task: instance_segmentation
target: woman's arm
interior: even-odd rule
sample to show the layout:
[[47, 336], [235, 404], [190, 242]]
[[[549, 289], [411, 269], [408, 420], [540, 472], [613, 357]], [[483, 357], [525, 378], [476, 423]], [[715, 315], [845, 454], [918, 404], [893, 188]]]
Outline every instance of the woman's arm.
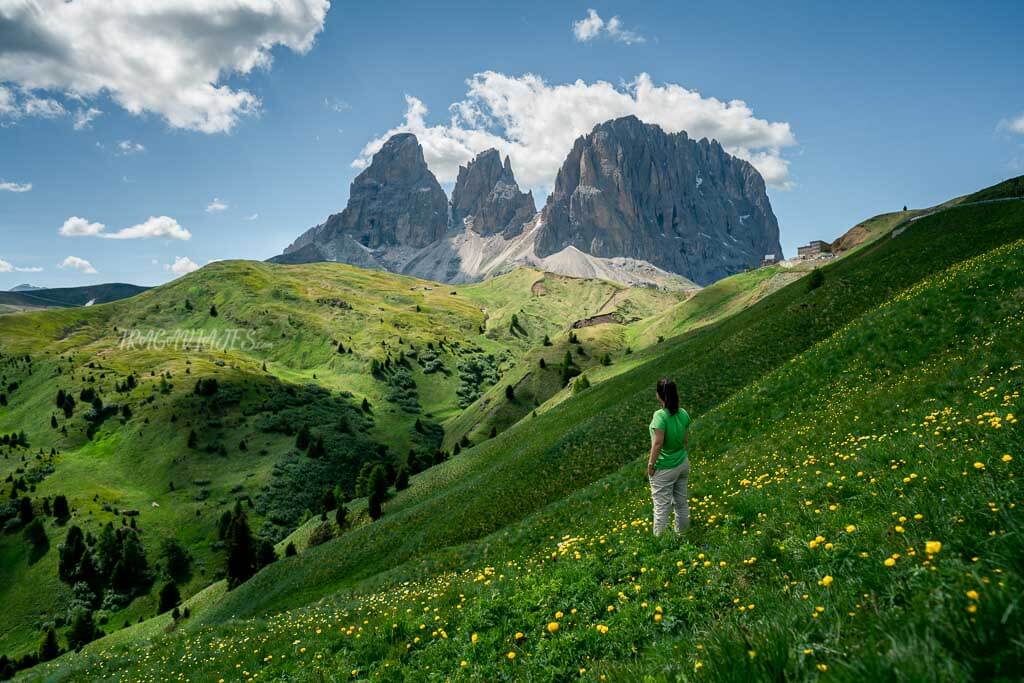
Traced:
[[655, 463], [659, 455], [664, 442], [665, 432], [661, 429], [654, 429], [653, 432], [652, 442], [647, 466], [648, 476], [652, 476], [655, 470]]

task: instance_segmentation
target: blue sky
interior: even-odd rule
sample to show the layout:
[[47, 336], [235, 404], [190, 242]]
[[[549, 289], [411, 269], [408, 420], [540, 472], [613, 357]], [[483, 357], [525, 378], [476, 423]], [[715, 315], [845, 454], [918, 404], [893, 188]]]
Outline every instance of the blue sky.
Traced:
[[[258, 18], [226, 8], [247, 4], [210, 1], [211, 17], [185, 17], [173, 0], [151, 26], [110, 9], [100, 17], [53, 0], [40, 0], [40, 7], [76, 30], [47, 28], [12, 3], [0, 8], [0, 104], [0, 270], [0, 290], [26, 281], [52, 287], [114, 281], [154, 285], [216, 258], [270, 258], [301, 232], [344, 207], [359, 159], [386, 133], [407, 124], [422, 127], [428, 160], [443, 181], [473, 147], [495, 140], [508, 145], [519, 180], [542, 196], [553, 178], [551, 158], [562, 158], [587, 113], [635, 106], [667, 121], [719, 133], [744, 153], [761, 157], [787, 255], [807, 239], [836, 237], [859, 220], [881, 212], [933, 204], [1024, 172], [1024, 72], [1020, 51], [1024, 5], [1018, 2], [960, 3], [888, 3], [866, 8], [825, 3], [776, 3], [757, 9], [742, 3], [445, 3], [336, 3], [327, 10], [325, 0], [282, 0], [280, 12]], [[162, 52], [129, 79], [115, 66], [153, 56], [155, 44]], [[641, 73], [654, 94], [642, 103], [636, 89]], [[470, 111], [452, 125], [449, 106], [461, 102]], [[70, 217], [83, 219], [64, 231], [105, 234], [58, 234]], [[491, 115], [489, 126], [471, 121], [472, 112]], [[504, 120], [495, 104], [513, 108]]]

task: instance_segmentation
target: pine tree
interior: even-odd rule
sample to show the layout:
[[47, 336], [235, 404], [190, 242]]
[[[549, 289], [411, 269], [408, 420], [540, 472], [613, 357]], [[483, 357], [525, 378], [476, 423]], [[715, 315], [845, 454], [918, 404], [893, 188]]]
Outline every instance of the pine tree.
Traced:
[[75, 400], [70, 394], [66, 394], [62, 408], [66, 418], [71, 418], [74, 412], [75, 406], [76, 405]]
[[26, 496], [21, 498], [19, 508], [19, 519], [22, 525], [26, 525], [32, 521], [34, 515], [32, 507], [32, 503], [29, 497]]
[[40, 662], [47, 662], [57, 657], [60, 653], [60, 649], [57, 640], [56, 632], [54, 626], [50, 624], [44, 633], [38, 651], [38, 658]]
[[409, 485], [409, 470], [405, 465], [401, 465], [397, 470], [395, 477], [395, 487], [396, 491], [399, 491], [407, 489]]
[[94, 546], [94, 553], [98, 572], [106, 577], [110, 577], [117, 563], [122, 558], [122, 544], [111, 523], [107, 523], [102, 530]]
[[69, 628], [66, 635], [69, 649], [77, 650], [96, 639], [98, 630], [95, 624], [92, 611], [83, 606], [79, 606], [74, 609]]
[[215, 305], [211, 305], [210, 309], [209, 314], [212, 317], [217, 317], [218, 313], [217, 309]]
[[361, 467], [356, 479], [355, 488], [355, 492], [357, 496], [364, 497], [369, 495], [368, 483], [374, 467], [373, 463], [366, 462]]
[[349, 524], [347, 517], [348, 511], [346, 505], [339, 505], [335, 514], [335, 522], [339, 529], [340, 530], [344, 530], [348, 528]]
[[42, 548], [49, 542], [46, 533], [45, 528], [40, 518], [34, 518], [26, 528], [24, 533], [27, 541], [35, 548]]
[[58, 424], [57, 419], [55, 415], [51, 415], [51, 427], [52, 429], [56, 429], [58, 428]]
[[514, 401], [515, 399], [514, 387], [511, 384], [506, 386], [505, 391], [505, 396], [508, 401]]
[[158, 601], [159, 599], [157, 614], [161, 614], [177, 607], [180, 602], [181, 596], [176, 582], [172, 579], [165, 583], [160, 590]]
[[548, 335], [545, 335], [543, 339], [543, 345], [546, 346], [552, 346], [552, 343]]
[[129, 593], [146, 582], [148, 578], [148, 562], [137, 533], [130, 531], [124, 533], [121, 551], [121, 558], [115, 563], [111, 577], [111, 582], [114, 588], [122, 592]]
[[368, 511], [372, 520], [378, 520], [382, 515], [382, 506], [387, 493], [387, 486], [386, 473], [382, 465], [376, 465], [371, 472], [367, 486], [369, 490], [368, 499]]
[[58, 494], [54, 499], [52, 511], [54, 517], [59, 520], [64, 520], [70, 518], [70, 512], [68, 503], [66, 497], [62, 494]]
[[78, 526], [74, 525], [69, 528], [64, 544], [58, 545], [58, 573], [61, 580], [67, 583], [73, 583], [77, 576], [79, 564], [87, 550], [83, 533]]
[[285, 549], [285, 557], [292, 557], [297, 555], [297, 550], [294, 542], [289, 542]]
[[307, 425], [302, 425], [298, 431], [296, 437], [295, 446], [300, 450], [305, 450], [309, 447], [310, 441], [310, 433]]
[[539, 360], [539, 367], [542, 369], [546, 369], [547, 365], [545, 360], [542, 356]]
[[254, 562], [253, 541], [246, 516], [240, 505], [238, 505], [231, 521], [227, 536], [227, 564], [226, 571], [229, 590], [235, 588], [252, 576]]
[[197, 445], [197, 437], [196, 432], [194, 430], [190, 430], [187, 441], [187, 447], [190, 449], [195, 449]]

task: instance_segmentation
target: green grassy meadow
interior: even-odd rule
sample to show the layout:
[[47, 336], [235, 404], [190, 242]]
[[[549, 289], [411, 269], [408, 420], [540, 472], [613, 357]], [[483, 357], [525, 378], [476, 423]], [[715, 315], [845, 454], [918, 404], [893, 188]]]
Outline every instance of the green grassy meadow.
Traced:
[[[19, 529], [0, 535], [0, 593], [7, 614], [0, 625], [0, 653], [15, 657], [35, 649], [43, 625], [61, 617], [72, 588], [56, 578], [57, 548], [72, 523], [96, 534], [104, 523], [126, 524], [122, 510], [138, 511], [137, 522], [153, 569], [159, 572], [156, 550], [162, 538], [175, 538], [189, 548], [193, 562], [191, 577], [180, 587], [186, 597], [217, 581], [223, 574], [223, 549], [214, 532], [218, 516], [239, 500], [249, 502], [252, 525], [277, 542], [318, 509], [321, 487], [351, 486], [356, 467], [383, 445], [386, 458], [399, 463], [411, 449], [427, 456], [441, 447], [441, 423], [461, 413], [459, 389], [487, 390], [487, 377], [461, 376], [460, 365], [472, 360], [496, 381], [548, 334], [556, 338], [571, 321], [598, 313], [614, 296], [651, 312], [675, 303], [679, 295], [656, 292], [632, 293], [610, 283], [571, 279], [524, 270], [480, 284], [456, 288], [335, 264], [279, 266], [247, 262], [220, 262], [168, 285], [127, 300], [90, 307], [5, 316], [0, 327], [0, 366], [6, 403], [0, 410], [0, 433], [25, 431], [29, 447], [0, 446], [0, 478], [25, 482], [36, 511], [59, 493], [68, 496], [73, 518], [60, 522], [44, 516], [49, 551], [34, 558]], [[111, 633], [156, 613], [156, 585], [121, 609], [100, 610], [101, 628]], [[295, 430], [303, 423], [325, 438], [341, 461], [330, 467], [312, 468], [295, 447]], [[131, 410], [131, 417], [112, 416], [93, 427], [81, 390], [96, 391], [106, 404]], [[53, 402], [59, 388], [74, 396], [80, 405], [69, 418]], [[212, 378], [220, 385], [214, 397], [195, 395], [196, 380]], [[415, 390], [391, 386], [400, 362]], [[395, 362], [395, 371], [373, 374], [372, 365]], [[117, 391], [130, 375], [137, 383], [130, 391]], [[512, 332], [509, 320], [517, 312], [520, 326]], [[186, 445], [191, 431], [198, 436], [194, 448]], [[369, 414], [359, 407], [364, 398], [371, 406]], [[436, 428], [416, 431], [417, 421]]]
[[[331, 264], [295, 267], [227, 261], [122, 303], [6, 317], [0, 335], [2, 374], [19, 384], [0, 419], [0, 434], [24, 429], [31, 447], [5, 447], [0, 475], [44, 472], [33, 497], [71, 491], [75, 522], [88, 526], [120, 518], [109, 510], [135, 506], [144, 537], [175, 535], [195, 549], [193, 578], [183, 591], [190, 617], [153, 616], [156, 597], [147, 594], [108, 618], [108, 636], [23, 674], [29, 680], [228, 680], [1012, 680], [1024, 669], [1021, 522], [1023, 441], [1018, 425], [1024, 377], [1024, 201], [958, 207], [918, 219], [894, 239], [874, 239], [814, 272], [768, 267], [727, 278], [688, 297], [521, 270], [477, 285], [447, 286]], [[251, 496], [257, 523], [268, 500], [302, 496], [302, 481], [343, 474], [381, 444], [396, 459], [412, 448], [460, 451], [415, 475], [371, 523], [362, 498], [348, 504], [354, 527], [315, 547], [306, 544], [320, 520], [296, 515], [274, 538], [280, 556], [289, 541], [299, 547], [229, 592], [221, 579], [214, 525], [219, 511]], [[692, 416], [691, 531], [684, 537], [651, 537], [649, 496], [642, 464], [657, 377], [677, 379], [683, 405]], [[56, 579], [57, 523], [47, 521], [51, 550], [34, 560], [19, 534], [0, 535], [1, 600], [12, 609], [0, 645], [15, 653], [34, 647], [42, 624], [66, 601], [68, 588]], [[257, 350], [191, 349], [185, 354], [115, 349], [113, 330], [164, 326], [253, 329]], [[97, 386], [113, 401], [113, 385], [134, 371], [130, 419], [111, 418], [89, 434], [78, 415], [51, 428], [55, 387]], [[287, 427], [306, 420], [348, 464], [327, 472], [297, 451]], [[401, 366], [415, 381], [418, 412], [394, 398], [393, 375]], [[564, 387], [565, 353], [591, 387]], [[191, 390], [198, 377], [218, 377], [219, 392], [203, 398]], [[570, 331], [572, 322], [607, 312], [616, 320]], [[466, 392], [465, 374], [495, 378], [477, 394]], [[417, 419], [444, 428], [436, 443], [412, 426]], [[186, 430], [201, 427], [198, 449], [184, 446]], [[449, 371], [423, 372], [436, 359]]]

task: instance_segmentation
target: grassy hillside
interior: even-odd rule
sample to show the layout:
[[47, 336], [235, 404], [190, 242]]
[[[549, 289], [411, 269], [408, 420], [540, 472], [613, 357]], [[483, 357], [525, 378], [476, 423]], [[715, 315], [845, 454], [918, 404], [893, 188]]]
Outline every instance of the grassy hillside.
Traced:
[[[108, 633], [155, 613], [163, 572], [160, 545], [169, 537], [189, 548], [192, 571], [178, 583], [186, 598], [223, 576], [224, 550], [216, 528], [221, 515], [241, 500], [254, 530], [272, 543], [320, 509], [325, 490], [351, 496], [356, 472], [367, 461], [398, 465], [416, 451], [418, 468], [441, 459], [441, 421], [456, 414], [499, 379], [547, 335], [555, 336], [574, 320], [601, 312], [612, 298], [634, 301], [622, 286], [518, 271], [482, 284], [456, 288], [337, 264], [281, 266], [247, 262], [218, 262], [163, 287], [111, 304], [5, 317], [0, 334], [0, 434], [24, 432], [26, 443], [0, 443], [4, 534], [0, 535], [0, 599], [6, 611], [0, 627], [0, 654], [17, 655], [35, 649], [43, 624], [64, 624], [74, 597], [71, 585], [57, 579], [58, 547], [72, 525], [98, 536], [106, 523], [132, 529], [142, 541], [154, 581], [131, 594], [96, 604], [97, 618]], [[25, 496], [48, 537], [45, 549], [31, 550], [17, 508]], [[326, 457], [312, 457], [298, 441], [302, 426], [325, 443]], [[652, 312], [677, 301], [673, 295], [643, 292], [635, 296]], [[45, 512], [59, 494], [67, 497], [72, 515], [60, 522]], [[55, 404], [60, 389], [77, 403], [68, 414]], [[196, 383], [216, 380], [213, 391], [197, 392]]]
[[[317, 679], [325, 671], [392, 680], [450, 677], [461, 679], [705, 677], [715, 680], [822, 677], [842, 680], [891, 678], [895, 670], [912, 680], [1010, 677], [1024, 665], [1017, 603], [1022, 586], [1019, 464], [1024, 453], [1017, 423], [1024, 383], [1024, 281], [1024, 207], [1009, 203], [964, 208], [918, 220], [897, 239], [881, 241], [824, 268], [820, 287], [796, 281], [739, 314], [671, 340], [658, 358], [591, 388], [414, 479], [413, 486], [390, 502], [382, 519], [271, 567], [182, 622], [181, 634], [157, 638], [140, 662], [137, 644], [96, 643], [82, 656], [65, 658], [44, 671], [88, 677], [131, 675]], [[665, 372], [680, 380], [684, 404], [694, 417], [692, 490], [693, 530], [684, 543], [651, 539], [641, 464], [654, 379]]]
[[107, 303], [130, 297], [147, 290], [147, 288], [129, 284], [110, 283], [105, 284], [66, 288], [45, 288], [16, 291], [0, 292], [0, 305], [19, 310], [28, 310], [37, 308], [86, 306], [91, 302], [93, 304]]
[[1009, 179], [991, 187], [979, 191], [964, 198], [964, 202], [988, 201], [992, 200], [1024, 197], [1024, 175]]
[[[898, 239], [884, 241], [824, 268], [824, 285], [810, 292], [799, 281], [719, 324], [700, 329], [679, 339], [655, 360], [601, 384], [550, 411], [528, 419], [424, 477], [386, 509], [385, 518], [297, 559], [271, 567], [231, 594], [210, 615], [209, 620], [295, 606], [438, 548], [471, 541], [517, 520], [632, 460], [645, 446], [635, 435], [650, 413], [650, 388], [661, 373], [680, 378], [684, 402], [698, 415], [862, 314], [932, 273], [1006, 242], [1019, 234], [1024, 209], [1011, 205], [968, 208], [920, 220]], [[508, 504], [507, 492], [515, 481], [515, 505]]]

